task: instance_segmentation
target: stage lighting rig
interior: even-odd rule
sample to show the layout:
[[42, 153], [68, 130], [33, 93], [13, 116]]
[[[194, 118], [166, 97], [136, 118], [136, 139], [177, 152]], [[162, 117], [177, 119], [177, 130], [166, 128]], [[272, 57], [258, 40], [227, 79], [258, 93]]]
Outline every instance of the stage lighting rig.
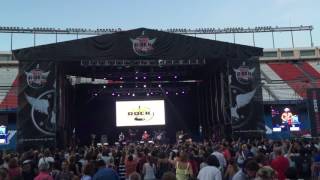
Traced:
[[[274, 26], [276, 27], [268, 26], [259, 26], [251, 28], [249, 27], [246, 28], [242, 27], [238, 27], [216, 28], [197, 28], [193, 29], [179, 28], [169, 28], [162, 31], [173, 33], [184, 34], [217, 34], [240, 33], [250, 33], [269, 32], [273, 32], [296, 31], [312, 31], [314, 26], [308, 26], [302, 25], [300, 26], [288, 27], [284, 27]], [[120, 28], [98, 28], [94, 30], [86, 28], [68, 28], [64, 29], [60, 28], [40, 27], [32, 27], [34, 28], [26, 27], [14, 27], [0, 26], [0, 33], [20, 33], [53, 34], [67, 34], [88, 35], [92, 35], [109, 34], [124, 31]]]
[[161, 59], [157, 60], [153, 59], [144, 59], [126, 60], [108, 59], [104, 60], [98, 59], [100, 60], [82, 60], [80, 61], [80, 65], [85, 67], [94, 66], [104, 67], [105, 66], [116, 66], [125, 67], [146, 66], [155, 66], [153, 67], [160, 66], [158, 67], [167, 66], [175, 66], [177, 65], [182, 66], [205, 65], [207, 60], [203, 59], [176, 59], [172, 60], [166, 59]]

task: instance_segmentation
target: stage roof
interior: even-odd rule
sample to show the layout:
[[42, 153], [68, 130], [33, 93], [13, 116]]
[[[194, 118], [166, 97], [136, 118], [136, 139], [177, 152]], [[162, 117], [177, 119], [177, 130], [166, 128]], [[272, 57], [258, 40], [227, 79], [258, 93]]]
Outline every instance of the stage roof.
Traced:
[[170, 60], [197, 59], [204, 59], [207, 61], [213, 61], [221, 63], [227, 59], [240, 58], [238, 59], [248, 58], [254, 56], [262, 56], [262, 49], [254, 47], [230, 43], [212, 40], [154, 30], [144, 28], [140, 28], [136, 29], [98, 36], [80, 39], [33, 47], [14, 50], [13, 54], [16, 59], [20, 61], [68, 61], [91, 60], [109, 60], [130, 59], [134, 60], [139, 59], [166, 59]]

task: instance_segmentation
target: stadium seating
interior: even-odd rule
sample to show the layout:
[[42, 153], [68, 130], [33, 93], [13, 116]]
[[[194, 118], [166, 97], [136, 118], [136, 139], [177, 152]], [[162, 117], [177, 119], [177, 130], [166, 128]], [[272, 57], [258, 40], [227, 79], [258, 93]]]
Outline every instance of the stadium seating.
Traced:
[[17, 77], [18, 71], [18, 67], [4, 67], [0, 68], [0, 110], [16, 109], [17, 107], [17, 86], [18, 82]]
[[[283, 80], [267, 63], [261, 63], [260, 66], [262, 74], [268, 76], [266, 77], [262, 76], [263, 90], [263, 99], [264, 101], [283, 100], [292, 100], [301, 99], [300, 95], [296, 93], [296, 91]], [[276, 96], [276, 98], [275, 99], [272, 95]], [[270, 91], [272, 92], [268, 92], [267, 89]]]

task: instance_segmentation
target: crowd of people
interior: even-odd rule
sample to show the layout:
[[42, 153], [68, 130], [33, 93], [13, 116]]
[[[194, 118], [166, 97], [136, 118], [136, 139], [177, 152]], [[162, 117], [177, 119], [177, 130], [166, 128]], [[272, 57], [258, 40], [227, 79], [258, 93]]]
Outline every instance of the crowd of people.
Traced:
[[275, 141], [264, 139], [247, 141], [239, 140], [227, 140], [196, 142], [188, 141], [172, 144], [158, 143], [131, 144], [111, 146], [71, 147], [65, 150], [53, 149], [31, 149], [22, 153], [12, 152], [2, 152], [0, 155], [0, 180], [81, 180], [154, 180], [158, 179], [165, 180], [191, 180], [195, 179], [204, 180], [245, 180], [250, 179], [265, 180], [280, 179], [278, 180], [291, 179], [317, 179], [320, 175], [320, 141], [316, 139], [300, 140], [289, 140]]

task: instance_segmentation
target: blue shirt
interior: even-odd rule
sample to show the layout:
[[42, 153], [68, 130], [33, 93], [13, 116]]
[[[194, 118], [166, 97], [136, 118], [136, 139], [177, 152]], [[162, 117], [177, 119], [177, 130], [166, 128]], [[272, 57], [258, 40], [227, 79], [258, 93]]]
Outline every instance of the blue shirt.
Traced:
[[109, 168], [99, 168], [99, 169], [95, 174], [93, 177], [93, 180], [119, 180], [119, 178], [116, 172]]

